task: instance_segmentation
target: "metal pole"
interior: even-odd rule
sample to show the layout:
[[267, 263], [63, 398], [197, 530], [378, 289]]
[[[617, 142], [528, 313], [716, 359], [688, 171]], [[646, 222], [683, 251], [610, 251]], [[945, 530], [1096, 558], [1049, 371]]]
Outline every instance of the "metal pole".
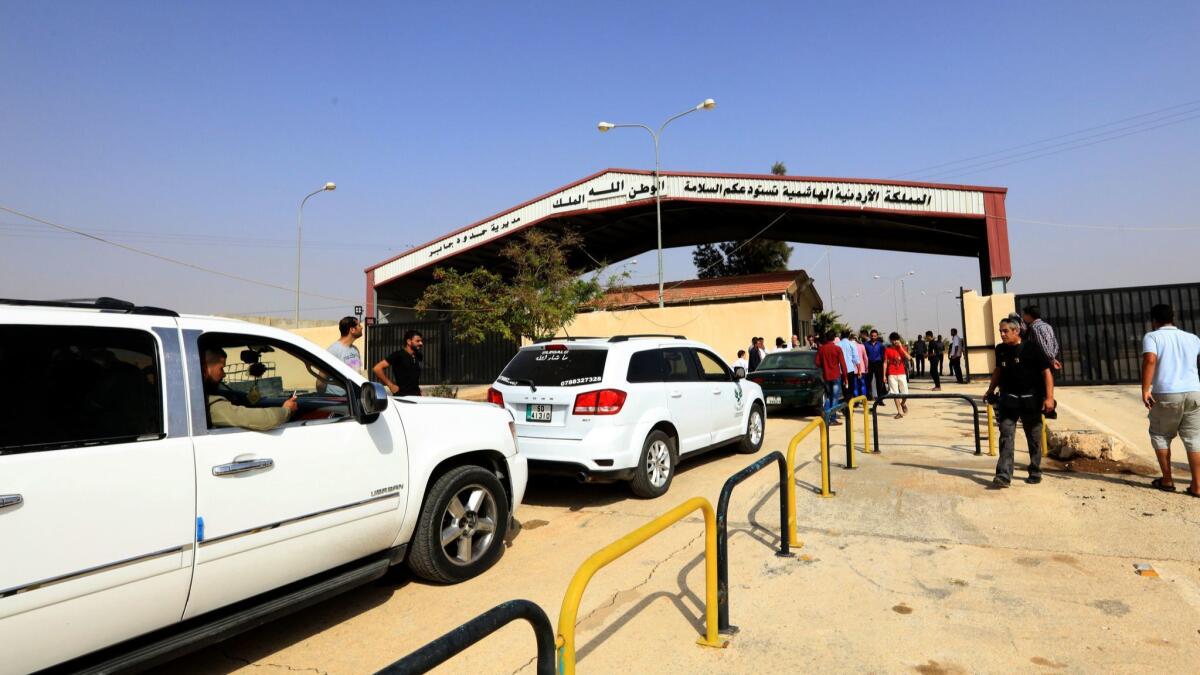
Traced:
[[834, 308], [834, 300], [832, 286], [832, 275], [831, 252], [830, 247], [826, 246], [826, 256], [827, 272], [830, 304], [830, 311], [832, 312]]
[[[901, 327], [899, 317], [899, 303], [896, 291], [896, 279], [893, 282], [893, 295], [894, 317], [895, 327], [898, 331]], [[907, 336], [907, 331], [905, 331], [905, 335]]]
[[654, 189], [656, 208], [657, 242], [658, 284], [658, 305], [660, 309], [664, 307], [663, 255], [662, 223], [661, 216], [660, 152], [659, 143], [659, 135], [651, 132], [654, 142], [655, 156]]
[[904, 335], [907, 336], [909, 328], [908, 323], [907, 300], [906, 287], [903, 276], [900, 280], [901, 291], [903, 302], [903, 323]]
[[296, 293], [295, 322], [297, 329], [300, 324], [301, 270], [302, 213], [305, 204], [310, 197], [326, 190], [323, 186], [322, 188], [314, 191], [304, 197], [298, 210], [297, 223], [297, 252], [296, 275]]

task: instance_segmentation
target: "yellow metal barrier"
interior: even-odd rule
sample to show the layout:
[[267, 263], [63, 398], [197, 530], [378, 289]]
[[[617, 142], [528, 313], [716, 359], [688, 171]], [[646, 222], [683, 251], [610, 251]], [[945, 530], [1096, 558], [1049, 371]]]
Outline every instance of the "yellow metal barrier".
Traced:
[[581, 565], [570, 582], [561, 607], [557, 640], [560, 674], [573, 675], [575, 671], [575, 630], [578, 608], [587, 584], [598, 570], [696, 510], [702, 510], [705, 526], [705, 615], [706, 635], [697, 641], [700, 645], [721, 648], [728, 644], [718, 636], [717, 554], [717, 534], [715, 514], [710, 503], [702, 497], [694, 497], [593, 554]]
[[[989, 455], [996, 456], [996, 439], [993, 420], [994, 419], [993, 406], [989, 403], [987, 407], [988, 427]], [[1041, 443], [1042, 457], [1048, 456], [1048, 427], [1045, 416], [1043, 414], [1041, 418], [1042, 422]]]
[[822, 463], [822, 497], [828, 497], [832, 496], [829, 483], [829, 464], [828, 431], [824, 418], [817, 418], [812, 421], [791, 439], [786, 458], [787, 472], [789, 478], [787, 482], [787, 496], [789, 505], [788, 526], [789, 545], [793, 547], [800, 547], [804, 545], [798, 538], [796, 515], [795, 479], [795, 455], [800, 442], [816, 428], [820, 428], [820, 439]]
[[[849, 429], [849, 435], [852, 440], [853, 434], [853, 415], [855, 411], [855, 406], [861, 403], [864, 429], [864, 452], [868, 454], [872, 454], [872, 432], [869, 411], [869, 401], [866, 396], [857, 396], [852, 398], [847, 402], [848, 406], [847, 422]], [[853, 457], [853, 452], [849, 452], [848, 456], [849, 468], [854, 468]]]
[[994, 412], [992, 404], [988, 403], [987, 406], [988, 444], [988, 452], [989, 456], [997, 456], [997, 438], [995, 433], [994, 418]]

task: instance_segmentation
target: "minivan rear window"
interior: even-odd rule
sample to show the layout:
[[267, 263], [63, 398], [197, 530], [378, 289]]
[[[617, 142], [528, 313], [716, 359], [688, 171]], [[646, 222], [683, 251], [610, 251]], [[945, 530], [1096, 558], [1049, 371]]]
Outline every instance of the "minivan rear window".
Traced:
[[572, 387], [602, 382], [608, 349], [571, 348], [555, 344], [549, 349], [543, 348], [524, 349], [518, 352], [505, 368], [497, 380], [503, 384], [524, 385], [532, 382], [535, 386], [558, 387]]

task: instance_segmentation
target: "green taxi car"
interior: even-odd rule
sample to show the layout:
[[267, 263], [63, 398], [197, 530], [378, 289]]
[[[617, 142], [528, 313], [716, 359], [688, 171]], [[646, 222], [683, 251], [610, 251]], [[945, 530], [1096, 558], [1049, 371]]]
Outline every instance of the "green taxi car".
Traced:
[[768, 354], [759, 365], [757, 369], [747, 375], [747, 379], [760, 385], [763, 391], [766, 404], [771, 407], [814, 407], [819, 410], [823, 404], [824, 390], [821, 373], [815, 362], [816, 352], [812, 350], [790, 350]]

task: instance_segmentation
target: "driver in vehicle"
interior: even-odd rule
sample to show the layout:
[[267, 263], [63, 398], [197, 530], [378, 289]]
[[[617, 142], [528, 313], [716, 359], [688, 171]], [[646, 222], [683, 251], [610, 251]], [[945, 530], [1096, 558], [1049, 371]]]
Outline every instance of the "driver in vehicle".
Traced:
[[224, 370], [227, 358], [224, 350], [210, 347], [202, 349], [202, 370], [207, 410], [210, 427], [215, 428], [237, 427], [255, 431], [269, 431], [286, 423], [299, 410], [295, 393], [279, 407], [258, 408], [236, 405], [219, 392], [219, 387], [225, 375]]

